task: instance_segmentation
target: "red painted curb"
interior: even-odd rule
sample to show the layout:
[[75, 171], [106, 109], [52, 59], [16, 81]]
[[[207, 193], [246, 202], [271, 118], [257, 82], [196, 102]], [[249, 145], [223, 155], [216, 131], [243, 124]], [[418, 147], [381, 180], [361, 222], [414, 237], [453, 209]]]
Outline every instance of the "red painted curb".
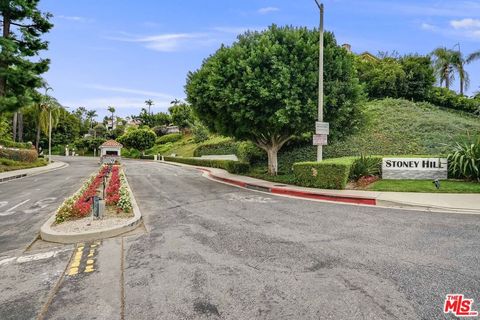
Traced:
[[336, 202], [341, 202], [358, 204], [369, 205], [376, 205], [376, 199], [368, 198], [362, 198], [342, 196], [320, 194], [287, 189], [275, 188], [271, 188], [271, 193], [277, 194], [288, 195], [298, 197], [313, 199], [329, 201]]
[[335, 202], [351, 203], [355, 204], [368, 205], [376, 205], [376, 199], [372, 198], [367, 198], [347, 196], [328, 195], [309, 192], [293, 190], [289, 189], [281, 188], [268, 188], [252, 184], [248, 184], [244, 182], [226, 178], [215, 176], [217, 175], [212, 174], [210, 170], [202, 168], [196, 168], [202, 171], [207, 172], [210, 177], [216, 180], [222, 181], [226, 183], [246, 188], [256, 187], [260, 189], [264, 189], [270, 193], [282, 195], [287, 195], [302, 198], [312, 199]]

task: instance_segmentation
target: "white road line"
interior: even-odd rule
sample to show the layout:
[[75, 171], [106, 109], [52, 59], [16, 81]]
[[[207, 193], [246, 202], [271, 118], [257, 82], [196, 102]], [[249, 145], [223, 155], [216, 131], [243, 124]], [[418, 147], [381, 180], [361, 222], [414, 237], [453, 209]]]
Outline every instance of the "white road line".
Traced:
[[28, 199], [24, 201], [11, 208], [5, 211], [8, 212], [9, 212], [24, 204], [29, 201], [31, 200], [29, 199]]
[[1, 260], [0, 261], [0, 266], [13, 262], [19, 263], [24, 263], [34, 261], [42, 260], [50, 258], [56, 257], [59, 253], [72, 250], [71, 248], [64, 248], [66, 249], [57, 250], [29, 255], [17, 257], [12, 257]]

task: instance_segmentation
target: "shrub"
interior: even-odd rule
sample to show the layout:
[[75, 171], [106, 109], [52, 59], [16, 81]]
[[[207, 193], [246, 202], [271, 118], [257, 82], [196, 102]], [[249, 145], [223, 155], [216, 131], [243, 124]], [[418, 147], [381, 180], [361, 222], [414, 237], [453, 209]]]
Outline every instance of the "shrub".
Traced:
[[38, 154], [36, 150], [34, 149], [17, 149], [19, 150], [0, 148], [0, 158], [4, 158], [23, 162], [35, 162], [38, 158]]
[[152, 130], [148, 129], [136, 129], [126, 133], [116, 140], [121, 143], [126, 147], [131, 148], [135, 148], [143, 151], [152, 147], [155, 143], [156, 135]]
[[249, 141], [245, 141], [238, 143], [236, 154], [238, 158], [242, 161], [247, 162], [251, 164], [257, 163], [261, 161], [266, 161], [267, 157], [266, 152], [253, 143]]
[[173, 134], [168, 134], [160, 137], [156, 139], [155, 144], [163, 144], [171, 142], [171, 143], [179, 141], [181, 138], [182, 140], [182, 134], [180, 133], [171, 133]]
[[453, 153], [448, 155], [449, 167], [450, 174], [454, 177], [461, 178], [465, 178], [471, 180], [475, 179], [480, 182], [480, 135], [476, 139], [471, 142], [457, 143]]
[[172, 157], [164, 157], [164, 160], [167, 161], [177, 162], [191, 165], [195, 165], [216, 168], [224, 169], [231, 173], [244, 173], [249, 171], [250, 167], [249, 163], [235, 161], [231, 160], [218, 160], [206, 159], [194, 158]]
[[480, 106], [480, 99], [475, 99], [469, 98], [462, 95], [457, 94], [453, 91], [445, 88], [434, 87], [431, 91], [428, 97], [428, 102], [443, 107], [452, 109], [459, 110], [471, 113], [475, 113]]
[[361, 155], [360, 157], [354, 160], [351, 169], [349, 177], [350, 180], [357, 180], [363, 177], [372, 176], [376, 176], [380, 175], [381, 171], [382, 157], [368, 156]]
[[142, 155], [140, 151], [136, 149], [132, 148], [131, 149], [123, 148], [122, 147], [121, 154], [122, 156], [128, 158], [132, 158], [137, 159], [141, 157]]
[[349, 178], [353, 160], [352, 158], [340, 158], [336, 159], [332, 159], [321, 162], [305, 162], [295, 163], [293, 166], [293, 171], [295, 178], [297, 184], [303, 186], [327, 189], [345, 189], [347, 183]]
[[9, 148], [29, 149], [31, 149], [33, 146], [31, 142], [21, 143], [23, 142], [15, 142], [4, 139], [0, 139], [0, 146], [3, 146]]
[[154, 160], [154, 155], [140, 155], [140, 159], [149, 160]]
[[194, 150], [194, 157], [199, 157], [203, 155], [220, 155], [233, 154], [237, 154], [237, 148], [239, 143], [234, 141], [232, 139], [228, 139], [220, 142], [206, 143], [199, 146]]

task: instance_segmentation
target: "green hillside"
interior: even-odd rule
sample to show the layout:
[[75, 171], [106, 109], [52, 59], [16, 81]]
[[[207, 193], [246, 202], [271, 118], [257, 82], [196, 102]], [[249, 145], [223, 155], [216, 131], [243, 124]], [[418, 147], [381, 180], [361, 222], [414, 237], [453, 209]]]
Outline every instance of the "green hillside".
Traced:
[[[369, 155], [391, 155], [404, 154], [435, 155], [448, 153], [456, 141], [460, 141], [470, 135], [480, 133], [480, 118], [466, 113], [438, 107], [428, 103], [416, 103], [401, 99], [384, 99], [367, 102], [363, 107], [364, 125], [359, 131], [342, 141], [334, 141], [324, 148], [324, 158], [332, 158], [364, 154]], [[289, 171], [294, 162], [303, 161], [311, 161], [316, 159], [316, 147], [311, 146], [309, 141], [300, 146], [296, 145], [287, 146], [279, 155], [279, 169], [284, 172]]]

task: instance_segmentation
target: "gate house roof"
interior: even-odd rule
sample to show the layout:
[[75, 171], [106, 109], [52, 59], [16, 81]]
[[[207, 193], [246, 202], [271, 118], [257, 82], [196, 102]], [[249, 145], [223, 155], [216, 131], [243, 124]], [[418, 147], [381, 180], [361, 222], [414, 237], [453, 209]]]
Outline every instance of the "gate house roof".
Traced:
[[107, 141], [103, 143], [100, 147], [101, 148], [122, 148], [123, 146], [122, 144], [114, 140], [107, 140]]

